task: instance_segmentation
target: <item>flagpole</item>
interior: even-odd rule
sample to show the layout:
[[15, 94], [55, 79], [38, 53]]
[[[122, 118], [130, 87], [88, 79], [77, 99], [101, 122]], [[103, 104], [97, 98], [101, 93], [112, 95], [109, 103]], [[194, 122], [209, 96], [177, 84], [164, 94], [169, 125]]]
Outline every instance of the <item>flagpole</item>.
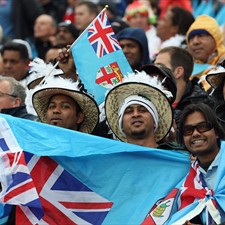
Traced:
[[[101, 11], [96, 17], [85, 29], [73, 43], [70, 47], [70, 48], [67, 49], [68, 54], [69, 53], [72, 47], [82, 36], [89, 28], [93, 22], [94, 23], [98, 18], [100, 14], [101, 15], [106, 9], [107, 11], [108, 5], [105, 5], [105, 6]], [[50, 72], [44, 77], [40, 83], [41, 84], [43, 84], [46, 80], [47, 77], [49, 77], [59, 64], [61, 62], [57, 61], [54, 65]]]

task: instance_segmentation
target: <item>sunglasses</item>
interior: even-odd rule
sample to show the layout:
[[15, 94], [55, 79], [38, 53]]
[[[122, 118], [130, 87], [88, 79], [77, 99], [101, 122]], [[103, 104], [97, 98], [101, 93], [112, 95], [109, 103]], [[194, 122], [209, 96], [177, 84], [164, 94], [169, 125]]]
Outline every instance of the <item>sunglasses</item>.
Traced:
[[205, 122], [201, 122], [194, 126], [192, 125], [187, 125], [183, 127], [183, 136], [187, 136], [192, 135], [195, 129], [200, 133], [203, 133], [212, 129], [213, 127], [211, 123], [204, 121]]

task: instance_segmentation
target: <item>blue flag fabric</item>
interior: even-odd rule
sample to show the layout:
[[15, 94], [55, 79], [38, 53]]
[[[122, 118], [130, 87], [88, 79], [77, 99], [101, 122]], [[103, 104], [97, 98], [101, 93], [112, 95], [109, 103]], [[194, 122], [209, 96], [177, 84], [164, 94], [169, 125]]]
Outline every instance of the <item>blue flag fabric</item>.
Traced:
[[14, 137], [17, 142], [24, 151], [29, 152], [38, 156], [51, 156], [56, 162], [93, 191], [112, 202], [113, 205], [102, 224], [139, 224], [143, 221], [149, 210], [155, 203], [158, 199], [163, 198], [182, 180], [189, 170], [190, 164], [188, 155], [180, 152], [146, 148], [117, 141], [94, 136], [57, 127], [49, 125], [8, 116], [6, 115], [1, 115], [1, 133], [7, 133], [9, 128], [5, 129], [8, 124]]
[[213, 66], [209, 64], [199, 64], [195, 63], [194, 66], [192, 74], [192, 76], [202, 73], [206, 70], [212, 68]]
[[103, 10], [78, 38], [72, 45], [71, 49], [75, 64], [80, 78], [85, 87], [89, 93], [93, 95], [97, 103], [100, 104], [104, 101], [105, 96], [105, 92], [115, 84], [121, 81], [123, 76], [133, 72], [118, 42], [115, 37], [114, 33], [106, 15], [105, 10]]

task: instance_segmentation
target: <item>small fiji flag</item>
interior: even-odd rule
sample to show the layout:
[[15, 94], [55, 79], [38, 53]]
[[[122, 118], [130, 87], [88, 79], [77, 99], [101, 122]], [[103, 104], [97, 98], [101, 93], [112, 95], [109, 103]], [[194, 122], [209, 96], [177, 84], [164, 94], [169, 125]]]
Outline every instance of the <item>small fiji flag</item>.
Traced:
[[100, 104], [105, 100], [105, 94], [108, 88], [112, 88], [112, 86], [119, 82], [122, 78], [122, 74], [126, 75], [129, 73], [134, 73], [128, 62], [116, 38], [107, 16], [105, 7], [99, 14], [74, 42], [71, 47], [71, 50], [73, 57], [77, 70], [79, 77], [84, 85], [86, 90], [93, 95], [97, 103]]

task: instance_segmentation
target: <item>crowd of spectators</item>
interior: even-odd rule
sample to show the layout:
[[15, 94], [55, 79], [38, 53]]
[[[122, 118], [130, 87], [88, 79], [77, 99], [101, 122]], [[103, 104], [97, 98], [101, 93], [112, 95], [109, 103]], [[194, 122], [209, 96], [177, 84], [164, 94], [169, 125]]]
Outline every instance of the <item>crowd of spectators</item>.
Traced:
[[[0, 112], [15, 116], [34, 120], [66, 128], [153, 148], [187, 150], [195, 155], [201, 167], [201, 154], [194, 150], [199, 146], [195, 143], [191, 145], [187, 137], [196, 133], [202, 135], [214, 128], [206, 114], [204, 114], [205, 106], [196, 107], [191, 104], [207, 104], [206, 110], [213, 114], [218, 120], [222, 131], [225, 127], [225, 116], [224, 112], [225, 100], [225, 21], [221, 15], [225, 8], [225, 1], [209, 0], [184, 0], [94, 0], [90, 1], [66, 0], [0, 0], [0, 99]], [[86, 93], [85, 86], [76, 71], [76, 63], [68, 49], [95, 18], [107, 4], [107, 14], [118, 41], [129, 64], [137, 77], [137, 82], [130, 82], [129, 87], [124, 85], [114, 87], [106, 96], [105, 109], [100, 109], [100, 113], [105, 113], [105, 118], [99, 123], [99, 110], [94, 99]], [[44, 85], [45, 77], [50, 73], [56, 77], [50, 82], [52, 86]], [[216, 153], [209, 159], [211, 164], [219, 151], [220, 145], [216, 146], [215, 141]], [[79, 95], [89, 101], [88, 105], [82, 105]], [[189, 114], [197, 115], [199, 123], [193, 125], [194, 120]], [[52, 66], [59, 63], [55, 71], [47, 69], [48, 65]], [[145, 126], [148, 133], [138, 131], [140, 126]], [[81, 127], [86, 126], [94, 123], [87, 132]], [[91, 110], [91, 103], [93, 110], [89, 120], [86, 116]], [[147, 80], [148, 89], [143, 83], [140, 79]], [[218, 138], [216, 130], [212, 138]], [[133, 121], [133, 116], [142, 118]], [[40, 69], [35, 70], [34, 65], [38, 65]], [[71, 90], [65, 91], [67, 84]], [[218, 139], [222, 139], [225, 135], [220, 135]], [[162, 84], [154, 86], [154, 82]], [[202, 138], [198, 143], [205, 142]], [[79, 54], [89, 54], [83, 51]], [[76, 88], [71, 88], [76, 83]]]

